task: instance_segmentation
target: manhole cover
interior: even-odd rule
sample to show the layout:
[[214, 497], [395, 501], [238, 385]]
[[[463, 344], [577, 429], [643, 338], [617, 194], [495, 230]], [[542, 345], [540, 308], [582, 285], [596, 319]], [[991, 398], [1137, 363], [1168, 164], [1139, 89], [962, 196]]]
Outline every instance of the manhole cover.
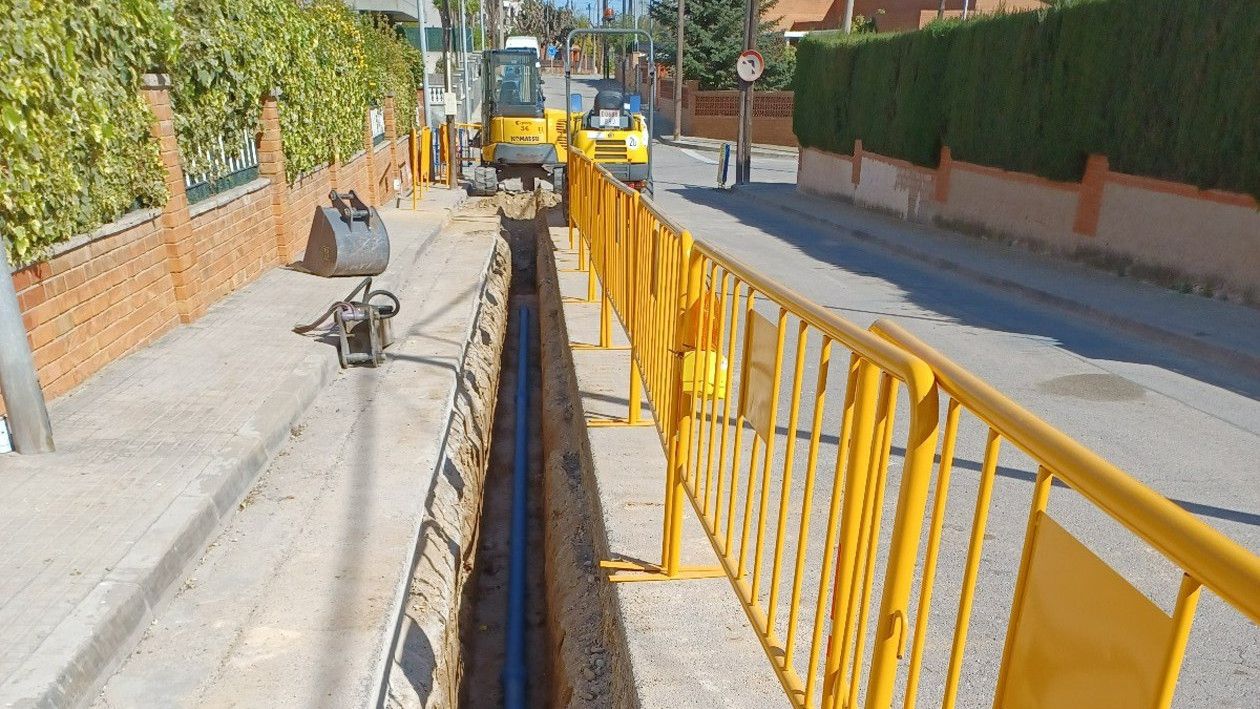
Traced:
[[1068, 396], [1091, 401], [1125, 401], [1139, 399], [1144, 396], [1145, 390], [1138, 385], [1122, 377], [1107, 373], [1089, 373], [1063, 376], [1039, 383], [1039, 389], [1044, 392], [1062, 396]]

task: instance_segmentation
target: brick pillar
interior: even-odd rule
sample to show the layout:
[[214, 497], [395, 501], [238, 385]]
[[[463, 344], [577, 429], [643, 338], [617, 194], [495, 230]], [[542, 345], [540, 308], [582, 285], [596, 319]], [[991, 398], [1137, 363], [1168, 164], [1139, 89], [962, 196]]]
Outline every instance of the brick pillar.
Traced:
[[851, 183], [856, 186], [860, 184], [861, 174], [861, 169], [863, 154], [863, 145], [861, 139], [856, 139], [854, 142], [851, 176]]
[[952, 167], [952, 154], [949, 146], [943, 146], [941, 149], [939, 162], [935, 177], [935, 190], [934, 197], [935, 201], [943, 204], [947, 202], [950, 188], [950, 179]]
[[196, 255], [193, 248], [191, 223], [185, 187], [185, 180], [173, 120], [173, 112], [170, 100], [170, 78], [164, 74], [145, 74], [141, 90], [155, 118], [150, 132], [158, 142], [168, 195], [160, 220], [166, 252], [166, 260], [173, 284], [177, 309], [181, 322], [188, 323], [200, 316], [205, 310], [194, 273]]
[[394, 192], [394, 198], [398, 197], [398, 193], [392, 188], [392, 180], [399, 175], [400, 162], [396, 152], [396, 142], [397, 138], [395, 97], [392, 93], [385, 96], [383, 110], [384, 114], [385, 138], [389, 146], [389, 167], [387, 171], [387, 181], [386, 192]]
[[340, 189], [339, 177], [340, 165], [340, 155], [338, 147], [334, 141], [332, 148], [332, 156], [328, 164], [329, 180], [329, 186], [330, 190], [339, 191]]
[[288, 191], [285, 162], [282, 146], [280, 122], [277, 99], [275, 95], [268, 95], [263, 98], [258, 147], [259, 175], [270, 180], [270, 190], [276, 247], [277, 260], [281, 265], [291, 262], [294, 256], [292, 239], [293, 235], [288, 233], [287, 222], [287, 207]]
[[1105, 155], [1092, 154], [1088, 157], [1085, 171], [1078, 194], [1078, 203], [1074, 223], [1074, 232], [1084, 236], [1096, 236], [1102, 203], [1104, 187], [1109, 169], [1109, 161]]
[[367, 175], [366, 183], [366, 194], [361, 196], [367, 205], [375, 206], [378, 204], [376, 196], [376, 170], [370, 109], [364, 109], [364, 138], [366, 171]]

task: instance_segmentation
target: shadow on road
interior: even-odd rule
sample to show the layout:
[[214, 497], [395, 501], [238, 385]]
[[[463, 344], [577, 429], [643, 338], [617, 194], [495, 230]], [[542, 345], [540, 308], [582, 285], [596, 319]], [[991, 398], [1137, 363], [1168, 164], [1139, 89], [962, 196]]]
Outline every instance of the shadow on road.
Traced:
[[[725, 212], [745, 225], [771, 235], [812, 258], [856, 274], [877, 277], [899, 288], [907, 301], [963, 325], [1053, 340], [1062, 348], [1086, 358], [1143, 364], [1166, 370], [1260, 401], [1260, 380], [1212, 363], [1198, 361], [1149, 342], [1133, 345], [1088, 319], [1023, 302], [1022, 298], [982, 284], [968, 283], [956, 276], [884, 251], [878, 247], [860, 242], [854, 235], [740, 198], [738, 193], [690, 185], [668, 190], [681, 199]], [[783, 183], [756, 183], [750, 188], [766, 191], [792, 191], [795, 186]], [[824, 307], [839, 311], [847, 310], [840, 304], [823, 302]]]

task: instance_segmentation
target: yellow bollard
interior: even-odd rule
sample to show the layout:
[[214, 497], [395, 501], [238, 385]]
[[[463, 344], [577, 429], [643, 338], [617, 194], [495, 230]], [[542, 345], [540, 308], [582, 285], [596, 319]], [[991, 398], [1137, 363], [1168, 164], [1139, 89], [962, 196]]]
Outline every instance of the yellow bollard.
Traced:
[[418, 208], [419, 191], [420, 187], [418, 157], [418, 145], [420, 137], [414, 126], [411, 132], [410, 149], [412, 188], [412, 208], [414, 212]]

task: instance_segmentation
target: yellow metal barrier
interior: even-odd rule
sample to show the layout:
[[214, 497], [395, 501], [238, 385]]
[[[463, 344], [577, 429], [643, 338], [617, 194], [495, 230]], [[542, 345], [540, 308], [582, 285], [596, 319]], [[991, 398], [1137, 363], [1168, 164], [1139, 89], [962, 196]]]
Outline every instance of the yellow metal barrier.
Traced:
[[428, 125], [412, 130], [410, 143], [412, 176], [412, 209], [417, 209], [419, 200], [423, 195], [424, 190], [432, 185], [432, 132]]
[[[575, 152], [569, 160], [570, 218], [589, 254], [591, 299], [602, 288], [600, 347], [610, 345], [608, 315], [614, 310], [625, 328], [668, 461], [661, 563], [655, 566], [613, 561], [614, 580], [652, 580], [715, 575], [709, 569], [685, 569], [680, 562], [683, 503], [689, 500], [703, 524], [720, 562], [794, 706], [829, 706], [855, 686], [867, 644], [874, 577], [899, 388], [904, 385], [910, 421], [899, 443], [906, 453], [885, 571], [887, 594], [877, 625], [887, 628], [905, 616], [938, 427], [937, 400], [932, 374], [921, 361], [702, 244], [662, 216], [649, 201], [618, 183], [602, 168]], [[833, 441], [823, 442], [824, 410], [829, 405], [835, 419]], [[830, 373], [831, 358], [847, 353], [844, 375]], [[795, 377], [782, 376], [789, 337]], [[898, 634], [878, 633], [876, 648], [899, 643]], [[796, 468], [797, 438], [808, 440], [806, 459]], [[808, 357], [818, 370], [812, 384], [802, 375]], [[639, 405], [633, 372], [629, 422]], [[724, 361], [730, 375], [705, 381]], [[779, 430], [779, 411], [790, 411], [786, 430]], [[813, 515], [827, 521], [819, 530], [809, 524]], [[805, 563], [810, 554], [822, 560], [820, 568]], [[688, 355], [700, 366], [683, 367]], [[831, 474], [817, 474], [823, 460]], [[802, 426], [802, 401], [809, 415]]]
[[[972, 414], [986, 431], [984, 455], [941, 706], [953, 707], [957, 700], [981, 554], [1001, 443], [1006, 441], [1033, 459], [1038, 471], [1034, 484], [995, 691], [995, 706], [1029, 706], [1030, 700], [1051, 697], [1061, 706], [1120, 707], [1170, 707], [1202, 585], [1255, 622], [1260, 623], [1260, 558], [1021, 407], [896, 324], [882, 319], [871, 330], [925, 361], [932, 369], [947, 400], [947, 415], [908, 672], [906, 706], [913, 706], [923, 659], [946, 500], [962, 411]], [[1170, 617], [1048, 514], [1051, 487], [1056, 481], [1067, 486], [1183, 571], [1177, 593], [1164, 592], [1175, 603]], [[887, 706], [891, 690], [891, 678], [871, 677], [870, 706]]]
[[[600, 303], [600, 332], [594, 348], [611, 348], [611, 316], [616, 313], [632, 346], [629, 409], [626, 419], [592, 421], [592, 425], [655, 424], [667, 459], [661, 563], [604, 562], [615, 582], [727, 576], [793, 707], [889, 707], [900, 690], [905, 708], [916, 706], [923, 671], [950, 478], [962, 411], [970, 411], [988, 426], [951, 642], [935, 643], [945, 690], [940, 706], [953, 707], [958, 695], [1000, 445], [1007, 439], [1038, 462], [1037, 474], [996, 688], [996, 706], [1166, 706], [1170, 703], [1201, 583], [1254, 619], [1260, 618], [1260, 559], [1026, 412], [890, 322], [865, 331], [699, 241], [583, 155], [571, 152], [568, 165], [570, 246], [578, 249], [581, 269], [589, 270], [587, 300]], [[1053, 480], [1064, 482], [1186, 571], [1172, 616], [1164, 614], [1044, 513]], [[717, 570], [680, 565], [683, 500], [689, 500], [721, 564]], [[940, 467], [933, 466], [941, 414], [938, 380], [947, 396]], [[1110, 652], [1140, 669], [1135, 677], [1112, 674], [1116, 660], [1096, 656]], [[1108, 600], [1087, 613], [1077, 586]], [[1064, 630], [1080, 646], [1063, 653]], [[640, 421], [644, 393], [653, 420]], [[832, 368], [832, 357], [844, 357], [845, 368]], [[917, 580], [917, 603], [912, 613], [910, 597]], [[903, 427], [894, 420], [900, 411], [909, 417]]]

